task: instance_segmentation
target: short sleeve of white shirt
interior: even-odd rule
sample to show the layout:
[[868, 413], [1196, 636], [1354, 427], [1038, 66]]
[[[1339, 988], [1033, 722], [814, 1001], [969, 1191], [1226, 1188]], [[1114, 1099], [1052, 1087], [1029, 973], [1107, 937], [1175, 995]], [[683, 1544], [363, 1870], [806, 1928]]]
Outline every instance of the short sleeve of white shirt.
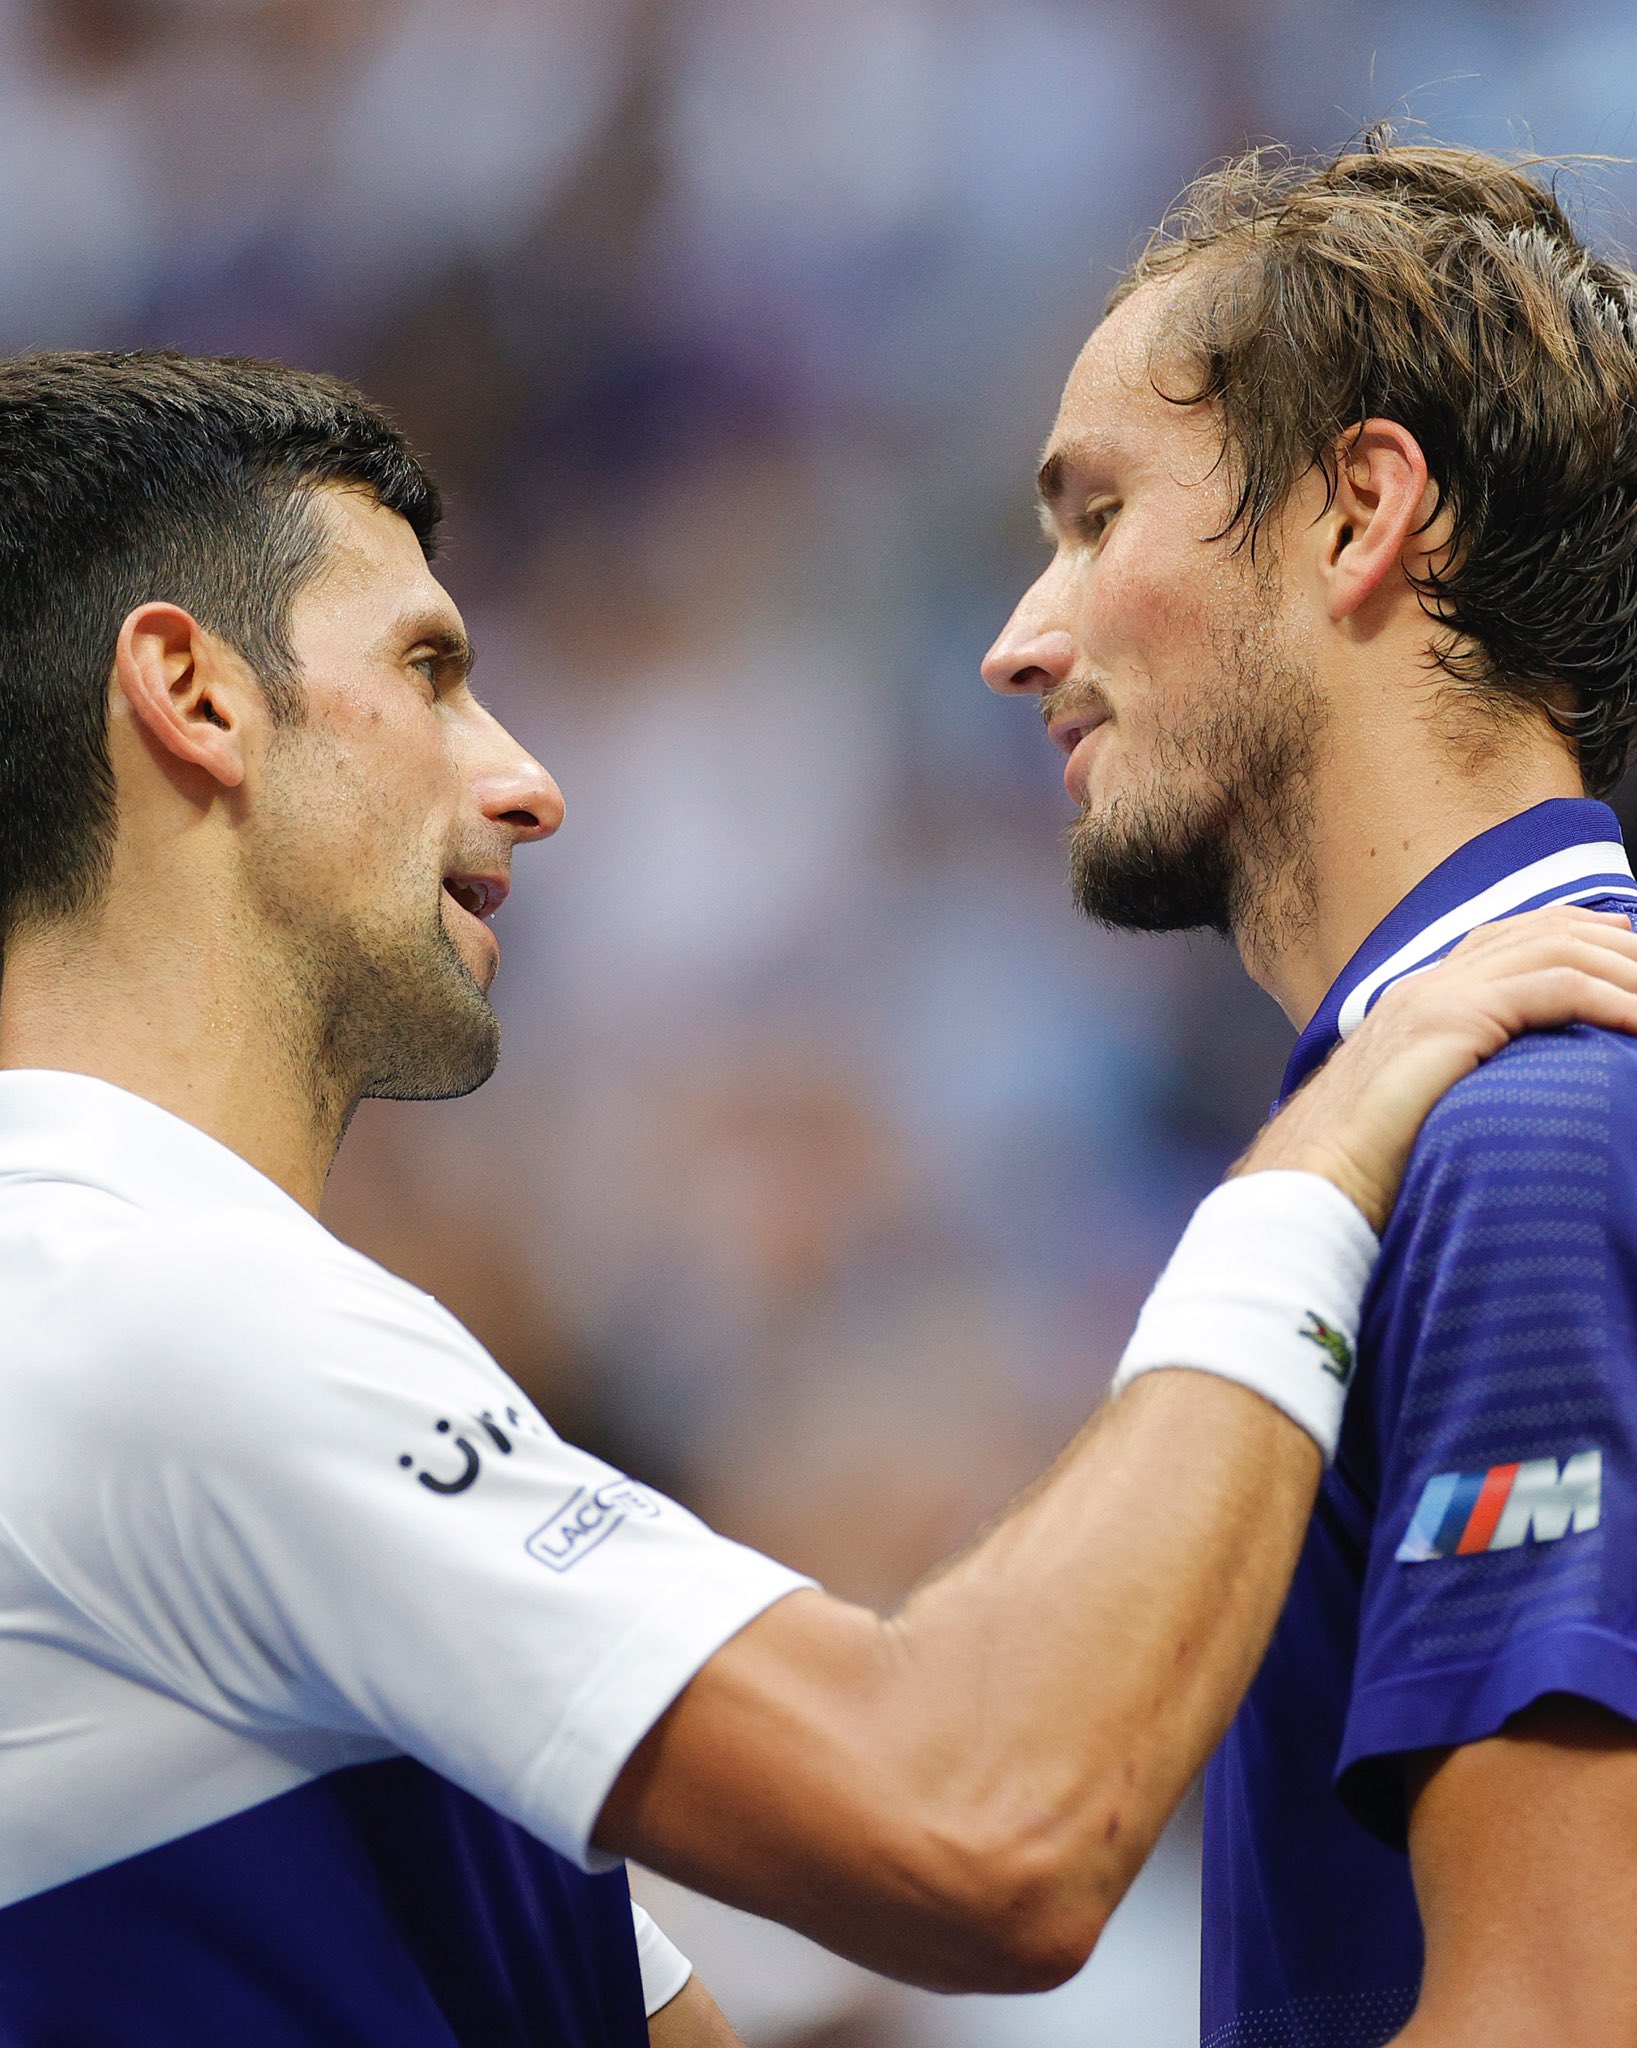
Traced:
[[632, 1908], [646, 2015], [650, 2018], [679, 1995], [693, 1973], [691, 1963], [658, 1927], [642, 1907], [633, 1901]]
[[[42, 1567], [102, 1635], [105, 1653], [217, 1719], [266, 1733], [321, 1727], [373, 1738], [432, 1767], [589, 1870], [605, 1866], [589, 1837], [613, 1781], [638, 1742], [710, 1655], [772, 1602], [811, 1581], [714, 1533], [678, 1505], [562, 1441], [475, 1340], [435, 1303], [303, 1221], [235, 1213], [184, 1232], [156, 1223], [115, 1230], [57, 1300], [37, 1286], [32, 1297], [54, 1318], [52, 1379], [24, 1392], [41, 1475], [60, 1495], [33, 1525], [52, 1532]], [[60, 1500], [63, 1471], [75, 1475], [74, 1507]]]

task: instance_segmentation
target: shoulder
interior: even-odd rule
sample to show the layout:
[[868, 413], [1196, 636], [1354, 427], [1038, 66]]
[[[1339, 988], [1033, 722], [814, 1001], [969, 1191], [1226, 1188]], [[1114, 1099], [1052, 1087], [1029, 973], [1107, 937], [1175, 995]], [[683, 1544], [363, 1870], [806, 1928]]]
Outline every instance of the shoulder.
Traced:
[[1453, 1087], [1431, 1113], [1411, 1156], [1399, 1202], [1383, 1245], [1387, 1253], [1433, 1234], [1444, 1240], [1471, 1228], [1501, 1228], [1544, 1251], [1549, 1240], [1593, 1230], [1606, 1240], [1629, 1237], [1637, 1246], [1637, 1039], [1579, 1026], [1520, 1038]]
[[157, 1328], [173, 1342], [207, 1330], [230, 1330], [249, 1340], [288, 1326], [304, 1330], [331, 1317], [373, 1318], [413, 1325], [442, 1323], [445, 1314], [434, 1301], [304, 1217], [240, 1210], [198, 1217], [126, 1212], [119, 1225], [91, 1235], [64, 1272], [83, 1304], [122, 1321], [131, 1335]]
[[1559, 1155], [1585, 1150], [1601, 1155], [1637, 1146], [1637, 1039], [1577, 1025], [1566, 1030], [1522, 1036], [1453, 1087], [1429, 1115], [1412, 1157], [1412, 1169], [1478, 1165], [1501, 1143], [1520, 1156], [1532, 1149]]
[[48, 1287], [28, 1291], [41, 1377], [56, 1382], [59, 1400], [93, 1433], [100, 1422], [126, 1436], [161, 1425], [181, 1438], [195, 1431], [285, 1427], [371, 1385], [404, 1389], [498, 1375], [486, 1353], [438, 1303], [305, 1220], [245, 1211], [193, 1219], [128, 1213], [93, 1233], [58, 1264]]
[[1422, 1485], [1439, 1472], [1479, 1473], [1522, 1456], [1567, 1455], [1628, 1396], [1637, 1320], [1637, 1042], [1577, 1027], [1520, 1039], [1453, 1088], [1428, 1119], [1410, 1160], [1366, 1301], [1360, 1350], [1369, 1360], [1365, 1398], [1349, 1406], [1349, 1454], [1356, 1472], [1398, 1471], [1405, 1484]]

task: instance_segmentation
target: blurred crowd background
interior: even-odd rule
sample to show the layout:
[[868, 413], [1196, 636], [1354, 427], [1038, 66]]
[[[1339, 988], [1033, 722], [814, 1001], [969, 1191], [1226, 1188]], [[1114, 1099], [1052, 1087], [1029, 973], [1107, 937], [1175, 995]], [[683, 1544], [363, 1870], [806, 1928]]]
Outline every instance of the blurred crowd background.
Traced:
[[[1215, 940], [1112, 937], [1077, 922], [1061, 878], [1069, 799], [1033, 711], [982, 691], [977, 659], [1039, 562], [1029, 483], [1061, 380], [1116, 271], [1189, 175], [1252, 139], [1328, 148], [1379, 116], [1411, 117], [1453, 142], [1620, 154], [1637, 148], [1637, 11], [1621, 0], [241, 0], [0, 0], [0, 347], [176, 345], [339, 370], [390, 406], [431, 459], [451, 498], [446, 574], [479, 645], [478, 690], [556, 773], [568, 800], [561, 838], [525, 856], [501, 925], [506, 1060], [471, 1102], [361, 1114], [331, 1187], [332, 1226], [449, 1302], [568, 1432], [846, 1594], [886, 1605], [995, 1509], [1089, 1411], [1180, 1220], [1263, 1115], [1289, 1042], [1285, 1023]], [[939, 2000], [893, 1991], [760, 1924], [653, 1886], [647, 1894], [757, 2048], [1180, 2048], [1197, 2040], [1193, 1822], [1185, 1813], [1083, 1980], [1040, 2001]], [[1630, 253], [1633, 174], [1617, 164], [1578, 184], [1596, 231]]]

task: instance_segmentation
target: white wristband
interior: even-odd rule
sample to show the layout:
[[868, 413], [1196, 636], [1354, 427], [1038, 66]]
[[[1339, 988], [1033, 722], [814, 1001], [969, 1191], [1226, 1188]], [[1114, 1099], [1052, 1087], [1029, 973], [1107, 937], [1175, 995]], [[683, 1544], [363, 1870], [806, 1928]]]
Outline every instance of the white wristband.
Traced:
[[1142, 1372], [1165, 1367], [1191, 1368], [1235, 1380], [1273, 1403], [1315, 1439], [1328, 1465], [1335, 1455], [1347, 1390], [1352, 1378], [1361, 1306], [1380, 1246], [1357, 1206], [1321, 1176], [1286, 1169], [1250, 1173], [1222, 1184], [1201, 1203], [1145, 1305], [1113, 1381], [1116, 1393]]

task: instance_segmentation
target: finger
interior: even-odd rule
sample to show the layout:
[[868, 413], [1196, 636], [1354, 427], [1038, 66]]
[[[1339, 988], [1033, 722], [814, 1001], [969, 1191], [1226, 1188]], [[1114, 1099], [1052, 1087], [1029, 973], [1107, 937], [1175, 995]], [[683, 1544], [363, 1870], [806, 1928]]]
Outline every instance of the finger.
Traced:
[[1538, 993], [1530, 992], [1521, 996], [1517, 1013], [1519, 1031], [1559, 1028], [1576, 1023], [1637, 1035], [1637, 995], [1622, 991], [1594, 979], [1586, 981], [1560, 1002], [1554, 988], [1561, 979], [1561, 970], [1544, 977], [1548, 985]]
[[1429, 978], [1445, 967], [1454, 973], [1503, 971], [1509, 962], [1519, 959], [1542, 960], [1556, 956], [1580, 960], [1589, 957], [1576, 949], [1593, 948], [1597, 958], [1609, 960], [1637, 958], [1637, 932], [1622, 918], [1606, 919], [1594, 913], [1572, 923], [1560, 918], [1549, 924], [1509, 920], [1516, 930], [1471, 935], [1439, 962], [1423, 971]]
[[1463, 952], [1454, 952], [1445, 958], [1459, 968], [1490, 970], [1517, 956], [1536, 957], [1577, 947], [1594, 947], [1613, 957], [1631, 957], [1637, 953], [1637, 932], [1627, 927], [1583, 925], [1572, 927], [1537, 928]]
[[1575, 935], [1578, 942], [1585, 943], [1616, 953], [1628, 953], [1637, 947], [1637, 929], [1623, 921], [1584, 929]]
[[1576, 1022], [1637, 1034], [1637, 985], [1621, 985], [1603, 975], [1564, 965], [1551, 965], [1512, 977], [1496, 986], [1497, 1021], [1516, 1031], [1558, 1028]]
[[1478, 1012], [1490, 1007], [1498, 992], [1523, 977], [1562, 968], [1623, 990], [1637, 989], [1637, 943], [1630, 947], [1603, 945], [1601, 933], [1570, 939], [1543, 936], [1523, 945], [1514, 945], [1488, 959], [1457, 963], [1452, 958], [1439, 969], [1428, 969], [1405, 976], [1382, 995], [1375, 1008], [1395, 1017], [1432, 1021], [1445, 1016], [1457, 1018], [1463, 1009]]
[[1628, 923], [1637, 903], [1630, 909], [1595, 909], [1585, 904], [1559, 902], [1520, 912], [1509, 918], [1498, 919], [1474, 929], [1496, 931], [1544, 920], [1571, 920]]
[[[1637, 966], [1637, 933], [1630, 934], [1631, 944], [1610, 943], [1614, 934], [1590, 933], [1568, 939], [1543, 937], [1506, 955], [1504, 973], [1526, 972], [1554, 965], [1563, 965], [1625, 982]], [[1502, 977], [1498, 973], [1479, 973], [1474, 984], [1480, 987], [1485, 979]]]
[[1463, 937], [1453, 951], [1469, 951], [1506, 943], [1510, 939], [1553, 930], [1598, 930], [1627, 933], [1632, 931], [1632, 919], [1628, 913], [1617, 911], [1594, 911], [1583, 906], [1558, 904], [1519, 914], [1477, 927]]

